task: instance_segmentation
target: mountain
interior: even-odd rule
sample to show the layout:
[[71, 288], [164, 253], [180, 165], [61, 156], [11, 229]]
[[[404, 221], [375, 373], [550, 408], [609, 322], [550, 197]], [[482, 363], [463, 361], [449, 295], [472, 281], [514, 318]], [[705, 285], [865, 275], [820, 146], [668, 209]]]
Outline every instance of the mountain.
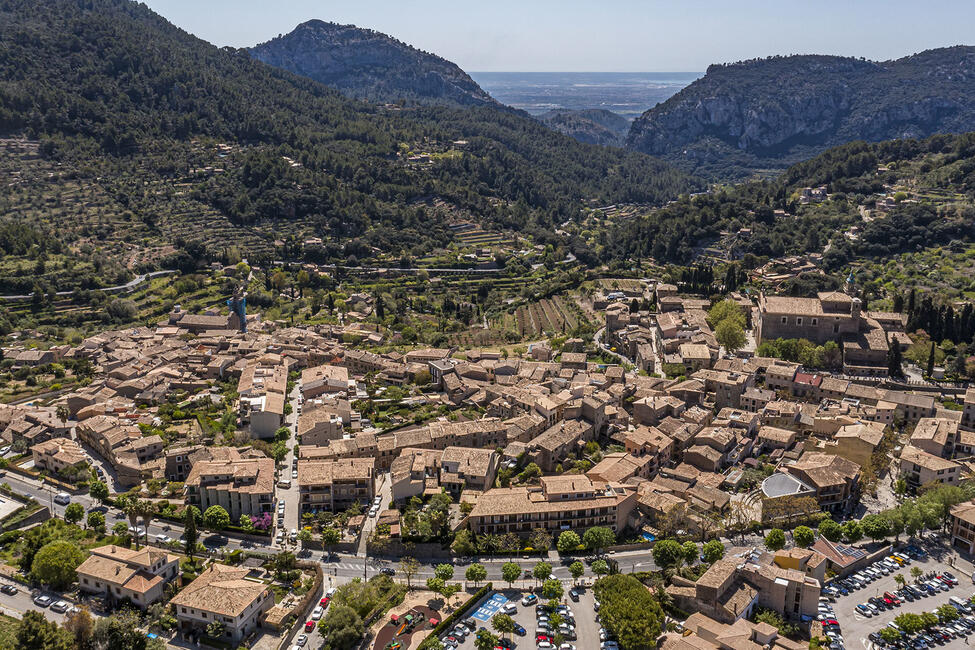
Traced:
[[671, 98], [648, 111], [634, 121], [626, 142], [629, 148], [682, 162], [685, 167], [735, 176], [766, 167], [780, 167], [810, 157], [827, 148], [855, 140], [878, 141], [975, 130], [975, 47], [958, 46], [928, 51], [893, 61], [877, 62], [845, 57], [812, 55], [777, 57], [708, 67], [707, 73]]
[[[181, 30], [141, 4], [125, 0], [0, 0], [3, 46], [0, 50], [0, 137], [23, 139], [23, 156], [5, 148], [0, 156], [1, 177], [17, 179], [0, 200], [5, 220], [19, 224], [10, 246], [0, 235], [0, 251], [11, 264], [19, 260], [17, 283], [39, 284], [42, 291], [103, 284], [107, 278], [163, 266], [184, 268], [238, 255], [252, 259], [305, 258], [323, 262], [407, 255], [418, 257], [446, 247], [456, 236], [447, 224], [464, 219], [486, 229], [522, 231], [540, 242], [555, 241], [557, 225], [579, 216], [587, 203], [660, 202], [702, 187], [701, 181], [643, 154], [582, 144], [552, 131], [526, 115], [490, 107], [378, 106], [351, 99], [316, 81], [262, 63], [243, 50], [218, 48]], [[42, 254], [65, 254], [36, 268], [25, 262], [39, 256], [37, 242]], [[302, 241], [323, 241], [314, 251], [303, 248]], [[579, 245], [579, 259], [592, 253]]]
[[311, 20], [300, 25], [290, 33], [250, 48], [250, 53], [260, 61], [310, 78], [337, 89], [348, 96], [369, 101], [394, 103], [403, 100], [412, 103], [464, 106], [479, 105], [500, 105], [455, 64], [435, 55], [422, 51], [382, 33], [354, 26]]
[[538, 120], [557, 131], [585, 143], [613, 146], [621, 146], [626, 138], [630, 125], [630, 121], [623, 117], [609, 110], [597, 109], [572, 110], [567, 109], [555, 109], [537, 116]]

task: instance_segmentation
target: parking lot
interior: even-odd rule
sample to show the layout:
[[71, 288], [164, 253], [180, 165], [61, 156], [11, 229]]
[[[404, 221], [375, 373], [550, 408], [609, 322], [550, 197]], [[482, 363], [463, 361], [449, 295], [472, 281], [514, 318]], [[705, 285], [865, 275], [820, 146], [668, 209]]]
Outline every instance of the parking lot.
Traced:
[[[530, 605], [522, 605], [522, 599], [529, 593], [515, 590], [506, 590], [490, 594], [470, 612], [469, 618], [473, 618], [477, 627], [483, 627], [494, 633], [490, 620], [494, 612], [503, 611], [506, 604], [513, 604], [515, 611], [511, 615], [512, 619], [525, 630], [525, 635], [511, 635], [512, 647], [525, 649], [536, 648], [536, 634], [538, 630], [535, 605], [546, 602], [541, 597]], [[567, 583], [565, 595], [561, 602], [568, 607], [574, 617], [576, 639], [566, 639], [565, 643], [571, 644], [578, 650], [592, 650], [600, 647], [599, 631], [600, 626], [596, 619], [593, 594], [591, 588], [587, 588], [579, 594], [579, 601], [575, 602], [570, 597]], [[470, 634], [456, 647], [465, 650], [473, 650], [475, 646], [474, 641], [476, 634]], [[501, 598], [507, 599], [505, 603]]]
[[[840, 632], [846, 648], [865, 648], [870, 650], [878, 645], [869, 639], [869, 635], [880, 631], [901, 614], [931, 612], [948, 603], [952, 595], [966, 601], [972, 596], [973, 588], [971, 580], [943, 562], [928, 556], [920, 559], [911, 559], [911, 563], [896, 570], [891, 569], [888, 574], [869, 582], [866, 586], [836, 597], [836, 602], [832, 604], [836, 620], [840, 625]], [[870, 598], [878, 598], [882, 600], [885, 593], [896, 594], [900, 588], [894, 576], [903, 575], [907, 585], [917, 585], [910, 571], [914, 566], [919, 568], [926, 574], [948, 572], [959, 580], [959, 584], [912, 600], [901, 598], [901, 603], [868, 616], [857, 610], [857, 605], [867, 603]], [[974, 638], [975, 634], [959, 635], [938, 644], [946, 647], [961, 647]]]

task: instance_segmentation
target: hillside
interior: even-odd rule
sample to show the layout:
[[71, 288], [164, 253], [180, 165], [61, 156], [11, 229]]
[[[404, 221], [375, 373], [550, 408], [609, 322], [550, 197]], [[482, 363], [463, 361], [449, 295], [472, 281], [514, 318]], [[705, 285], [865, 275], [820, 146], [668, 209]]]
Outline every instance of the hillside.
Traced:
[[[11, 140], [0, 151], [0, 169], [9, 188], [0, 201], [4, 221], [17, 224], [15, 241], [3, 246], [4, 282], [10, 291], [97, 286], [161, 266], [185, 266], [240, 257], [340, 261], [422, 256], [454, 240], [449, 224], [463, 219], [492, 230], [511, 229], [547, 239], [556, 225], [575, 217], [586, 202], [661, 202], [702, 184], [655, 159], [641, 154], [585, 145], [551, 131], [527, 116], [486, 107], [380, 107], [353, 100], [317, 82], [267, 65], [240, 51], [216, 47], [180, 30], [142, 5], [125, 0], [1, 0], [0, 22], [6, 29], [0, 55], [0, 135]], [[327, 243], [309, 252], [301, 242], [317, 238]], [[39, 247], [50, 260], [35, 267]]]
[[[772, 181], [758, 181], [723, 187], [697, 196], [684, 197], [639, 218], [619, 223], [607, 233], [605, 247], [601, 252], [606, 260], [652, 258], [658, 262], [687, 264], [720, 252], [725, 259], [746, 259], [746, 268], [785, 256], [821, 253], [823, 271], [843, 275], [854, 267], [881, 266], [891, 273], [918, 273], [929, 286], [945, 276], [927, 273], [915, 260], [898, 264], [890, 261], [893, 256], [918, 254], [943, 245], [961, 254], [962, 276], [953, 278], [954, 290], [972, 288], [968, 265], [975, 248], [975, 132], [954, 136], [935, 136], [922, 140], [907, 139], [875, 143], [855, 142], [833, 148], [808, 161], [794, 165]], [[825, 187], [827, 195], [804, 201], [802, 194], [805, 187]]]
[[928, 51], [893, 61], [877, 62], [834, 56], [787, 56], [710, 66], [706, 75], [635, 120], [626, 141], [629, 148], [679, 161], [687, 169], [696, 169], [717, 176], [738, 176], [769, 167], [784, 168], [787, 164], [808, 158], [829, 147], [856, 140], [876, 141], [924, 137], [937, 133], [957, 133], [975, 130], [975, 47], [959, 46]]
[[371, 101], [395, 103], [402, 100], [411, 103], [465, 106], [476, 105], [499, 105], [455, 64], [440, 57], [417, 49], [382, 33], [353, 26], [311, 20], [296, 27], [292, 32], [250, 48], [250, 53], [260, 61], [310, 78], [337, 89], [348, 96]]
[[542, 123], [559, 132], [585, 143], [612, 146], [622, 146], [630, 127], [630, 121], [623, 117], [611, 111], [600, 109], [572, 110], [564, 109], [556, 109], [542, 114], [537, 117]]

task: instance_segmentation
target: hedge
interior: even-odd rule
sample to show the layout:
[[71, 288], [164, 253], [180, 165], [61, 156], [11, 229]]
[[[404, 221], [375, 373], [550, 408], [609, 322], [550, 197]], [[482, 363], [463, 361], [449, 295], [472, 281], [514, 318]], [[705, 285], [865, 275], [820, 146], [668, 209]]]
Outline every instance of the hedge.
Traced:
[[433, 630], [428, 638], [419, 646], [418, 650], [426, 650], [433, 644], [428, 645], [428, 640], [433, 639], [439, 641], [439, 635], [445, 630], [450, 628], [459, 620], [463, 618], [464, 614], [489, 592], [493, 589], [492, 582], [488, 582], [487, 584], [474, 593], [472, 597], [450, 615], [439, 623]]

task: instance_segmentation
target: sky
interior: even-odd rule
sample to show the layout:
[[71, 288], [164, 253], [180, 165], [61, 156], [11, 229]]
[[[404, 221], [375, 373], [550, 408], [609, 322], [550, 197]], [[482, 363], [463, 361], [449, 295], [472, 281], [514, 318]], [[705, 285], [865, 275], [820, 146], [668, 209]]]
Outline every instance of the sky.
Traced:
[[373, 29], [453, 61], [468, 71], [585, 71], [589, 72], [704, 71], [709, 63], [734, 61], [777, 54], [835, 54], [887, 61], [935, 47], [975, 43], [975, 2], [968, 0], [700, 0], [168, 0], [143, 0], [148, 6], [178, 26], [218, 46], [247, 47], [288, 32], [303, 21], [318, 19]]

